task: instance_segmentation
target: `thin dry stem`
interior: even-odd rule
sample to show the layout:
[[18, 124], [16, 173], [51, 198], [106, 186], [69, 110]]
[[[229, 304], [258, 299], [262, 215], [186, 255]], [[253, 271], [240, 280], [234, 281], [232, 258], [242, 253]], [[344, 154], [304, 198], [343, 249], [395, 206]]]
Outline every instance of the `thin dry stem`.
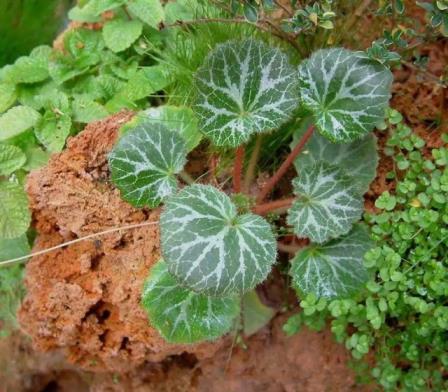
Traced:
[[236, 151], [233, 174], [233, 184], [234, 192], [236, 193], [240, 193], [241, 191], [242, 174], [245, 151], [245, 147], [241, 146], [236, 149]]

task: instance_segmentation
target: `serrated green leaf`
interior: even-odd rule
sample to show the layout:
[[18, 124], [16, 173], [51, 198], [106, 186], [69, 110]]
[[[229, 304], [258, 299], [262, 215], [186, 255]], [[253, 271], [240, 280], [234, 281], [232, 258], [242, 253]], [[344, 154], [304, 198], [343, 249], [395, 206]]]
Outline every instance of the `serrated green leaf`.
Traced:
[[7, 176], [11, 174], [15, 171], [19, 169], [24, 165], [26, 161], [26, 157], [24, 153], [23, 153], [21, 149], [15, 146], [11, 145], [0, 144], [0, 176]]
[[243, 298], [242, 306], [243, 312], [242, 312], [244, 332], [245, 336], [249, 336], [257, 332], [267, 324], [271, 320], [275, 313], [274, 309], [267, 306], [262, 303], [256, 291], [252, 290], [245, 294]]
[[259, 216], [250, 213], [238, 215], [236, 207], [226, 194], [211, 186], [197, 184], [183, 188], [178, 194], [167, 199], [160, 221], [161, 233], [162, 253], [170, 271], [181, 284], [195, 291], [210, 295], [223, 296], [247, 292], [263, 281], [267, 276], [276, 260], [276, 241], [268, 222]]
[[290, 64], [287, 56], [278, 49], [270, 47], [259, 41], [249, 39], [244, 41], [231, 41], [216, 47], [195, 74], [195, 82], [197, 93], [197, 97], [194, 109], [198, 116], [201, 131], [213, 141], [215, 145], [234, 147], [246, 142], [252, 134], [263, 132], [278, 128], [281, 124], [287, 120], [298, 103], [298, 84], [295, 70]]
[[343, 237], [331, 241], [322, 245], [311, 245], [299, 251], [292, 260], [291, 273], [293, 287], [303, 295], [313, 294], [319, 297], [333, 298], [340, 297], [348, 297], [360, 289], [366, 281], [368, 277], [367, 271], [363, 265], [363, 259], [364, 255], [372, 246], [367, 229], [362, 225], [356, 224], [350, 233]]
[[46, 112], [42, 119], [42, 120], [35, 130], [35, 134], [40, 143], [50, 152], [61, 152], [64, 146], [72, 125], [71, 117], [67, 115], [63, 115], [59, 116], [52, 112]]
[[160, 1], [161, 0], [129, 0], [127, 6], [132, 15], [138, 18], [145, 23], [152, 27], [157, 28], [160, 23], [164, 20], [164, 10]]
[[42, 56], [35, 55], [37, 56], [27, 56], [21, 57], [12, 65], [5, 69], [3, 77], [6, 82], [14, 84], [23, 83], [34, 83], [43, 81], [49, 77], [48, 64], [48, 59]]
[[142, 32], [142, 23], [136, 20], [131, 20], [115, 19], [106, 23], [103, 28], [103, 37], [107, 47], [111, 50], [116, 53], [123, 51], [127, 49], [138, 39]]
[[85, 54], [91, 54], [96, 52], [100, 52], [104, 47], [104, 43], [100, 32], [84, 28], [77, 28], [67, 32], [64, 36], [64, 45], [67, 51], [74, 57], [78, 57]]
[[24, 234], [16, 238], [10, 239], [6, 239], [0, 238], [0, 262], [3, 261], [28, 255], [31, 249], [27, 238], [25, 234]]
[[94, 101], [87, 98], [81, 97], [76, 97], [72, 104], [73, 118], [74, 122], [88, 123], [102, 119], [110, 115], [104, 106]]
[[301, 169], [298, 176], [293, 181], [294, 192], [298, 197], [288, 212], [288, 224], [294, 226], [294, 232], [301, 237], [308, 237], [312, 242], [322, 243], [330, 239], [348, 233], [355, 221], [359, 220], [363, 211], [363, 198], [357, 191], [352, 179], [343, 172], [339, 167], [323, 162], [319, 162], [313, 165]]
[[177, 190], [176, 174], [182, 170], [186, 162], [186, 150], [185, 143], [179, 135], [160, 124], [152, 124], [145, 123], [137, 125], [120, 139], [108, 157], [112, 182], [120, 189], [122, 198], [134, 206], [139, 207], [147, 206], [156, 207], [168, 196]]
[[[345, 170], [346, 174], [350, 175], [355, 183], [359, 192], [363, 194], [368, 190], [370, 184], [376, 176], [376, 170], [378, 163], [378, 158], [376, 138], [372, 133], [361, 139], [350, 143], [340, 144], [333, 143], [315, 131], [307, 143], [304, 150], [299, 155], [294, 162], [297, 172], [300, 172], [304, 167], [309, 166], [321, 161], [336, 165]], [[312, 121], [306, 120], [301, 124], [299, 129], [294, 133], [291, 148], [295, 146], [303, 135]]]
[[0, 141], [6, 140], [22, 133], [26, 131], [35, 126], [40, 119], [40, 114], [35, 110], [29, 107], [23, 106], [17, 106], [12, 108], [2, 115], [0, 117]]
[[0, 238], [9, 239], [15, 238], [20, 236], [26, 232], [31, 221], [31, 215], [28, 206], [28, 201], [27, 196], [22, 186], [18, 184], [6, 181], [0, 181]]
[[8, 83], [0, 83], [0, 113], [2, 113], [11, 107], [15, 102], [17, 98], [16, 88], [14, 84]]
[[206, 340], [214, 340], [230, 331], [240, 310], [239, 298], [235, 296], [222, 298], [211, 297], [196, 293], [179, 285], [174, 278], [168, 271], [167, 264], [161, 260], [151, 269], [150, 274], [144, 285], [142, 296], [142, 305], [147, 312], [151, 323], [167, 341], [174, 343], [193, 343]]
[[193, 20], [195, 17], [195, 11], [191, 0], [178, 0], [175, 2], [167, 2], [164, 8], [165, 10], [165, 20], [167, 24], [172, 24], [180, 20]]
[[301, 91], [300, 99], [302, 104], [313, 113], [315, 124], [322, 135], [335, 142], [347, 142], [358, 139], [374, 129], [377, 123], [383, 120], [391, 94], [392, 74], [385, 66], [365, 58], [358, 53], [341, 48], [334, 48], [320, 50], [314, 53], [310, 59], [303, 61], [299, 68], [299, 76]]
[[202, 138], [202, 135], [199, 131], [197, 118], [192, 110], [187, 107], [180, 107], [165, 105], [158, 107], [147, 109], [136, 116], [138, 120], [150, 123], [159, 123], [168, 127], [172, 130], [179, 133], [185, 140], [188, 152], [198, 146]]

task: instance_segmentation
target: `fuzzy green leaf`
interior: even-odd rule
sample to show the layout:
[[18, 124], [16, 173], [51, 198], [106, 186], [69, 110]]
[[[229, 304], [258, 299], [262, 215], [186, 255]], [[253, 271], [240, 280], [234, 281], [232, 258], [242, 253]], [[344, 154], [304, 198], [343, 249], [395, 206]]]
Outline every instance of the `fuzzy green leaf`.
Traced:
[[322, 135], [335, 142], [348, 142], [359, 138], [373, 130], [376, 125], [384, 119], [385, 112], [391, 95], [392, 74], [387, 68], [379, 63], [366, 59], [358, 53], [341, 48], [318, 50], [309, 59], [304, 61], [299, 68], [299, 76], [301, 91], [301, 101], [304, 107], [313, 113], [315, 124]]
[[49, 110], [44, 116], [42, 120], [35, 130], [35, 134], [40, 143], [50, 152], [60, 152], [64, 146], [72, 125], [71, 117], [67, 115], [58, 116]]
[[196, 293], [186, 288], [179, 286], [175, 279], [168, 271], [167, 264], [161, 260], [151, 269], [150, 274], [144, 285], [142, 296], [142, 304], [148, 314], [150, 322], [167, 341], [174, 343], [192, 343], [207, 340], [214, 340], [230, 331], [240, 310], [239, 298], [235, 296], [222, 298], [212, 297]]
[[6, 68], [3, 75], [5, 81], [13, 84], [24, 83], [34, 83], [43, 81], [49, 77], [48, 64], [48, 59], [43, 56], [39, 56], [29, 56], [21, 57], [12, 65]]
[[35, 110], [29, 107], [23, 106], [17, 106], [12, 108], [2, 115], [0, 117], [0, 141], [6, 140], [22, 133], [26, 131], [35, 126], [41, 117], [39, 113]]
[[215, 145], [234, 147], [246, 142], [252, 134], [272, 130], [277, 128], [290, 117], [298, 102], [298, 84], [295, 70], [290, 64], [287, 56], [278, 49], [272, 48], [261, 42], [251, 39], [243, 41], [231, 41], [216, 47], [206, 59], [201, 68], [196, 72], [195, 81], [197, 96], [194, 108], [198, 116], [202, 132], [210, 138]]
[[87, 98], [79, 97], [73, 101], [72, 109], [73, 111], [73, 121], [83, 123], [88, 123], [102, 119], [108, 116], [108, 112], [104, 106], [94, 101]]
[[71, 20], [90, 23], [99, 21], [102, 19], [100, 17], [103, 12], [114, 9], [123, 5], [126, 3], [126, 0], [91, 0], [82, 6], [76, 6], [72, 9], [70, 11], [68, 15]]
[[138, 39], [142, 32], [142, 23], [136, 20], [131, 21], [120, 19], [115, 19], [106, 23], [103, 28], [103, 37], [107, 47], [116, 53], [123, 51], [127, 49]]
[[28, 201], [27, 196], [22, 186], [8, 181], [0, 181], [0, 238], [9, 239], [18, 237], [26, 232], [30, 224], [31, 218], [30, 212], [28, 208]]
[[158, 28], [158, 26], [164, 19], [164, 10], [160, 1], [161, 0], [129, 0], [127, 6], [132, 15], [138, 18], [145, 23], [151, 27]]
[[162, 253], [170, 271], [181, 284], [195, 291], [210, 295], [223, 296], [247, 292], [265, 279], [276, 259], [276, 242], [269, 223], [259, 216], [250, 213], [238, 215], [236, 207], [226, 194], [211, 186], [198, 184], [183, 188], [178, 194], [167, 199], [160, 221], [161, 231]]
[[177, 190], [176, 174], [182, 170], [186, 162], [186, 147], [182, 137], [160, 124], [144, 124], [137, 124], [135, 128], [121, 137], [109, 156], [109, 163], [111, 171], [111, 177], [114, 184], [120, 189], [122, 198], [137, 207], [156, 207], [168, 196]]
[[26, 157], [24, 153], [23, 153], [21, 149], [15, 146], [11, 145], [0, 144], [0, 176], [7, 176], [11, 174], [15, 171], [19, 169], [24, 165], [26, 161]]
[[160, 123], [179, 133], [185, 140], [188, 152], [196, 148], [202, 139], [202, 135], [199, 131], [197, 118], [191, 109], [187, 107], [180, 107], [165, 105], [154, 108], [151, 108], [142, 112], [136, 117], [141, 121], [151, 123]]
[[[361, 139], [350, 143], [340, 144], [333, 143], [315, 131], [300, 155], [296, 158], [294, 165], [299, 173], [304, 167], [309, 166], [321, 161], [339, 166], [345, 170], [352, 178], [359, 192], [363, 195], [368, 189], [370, 184], [376, 176], [376, 170], [378, 163], [378, 159], [376, 138], [372, 133]], [[310, 121], [306, 120], [294, 134], [291, 149], [296, 145], [310, 124]]]
[[313, 294], [319, 297], [335, 298], [336, 297], [348, 297], [361, 288], [368, 278], [367, 272], [363, 264], [363, 259], [364, 255], [372, 246], [367, 229], [362, 225], [356, 224], [350, 233], [343, 237], [331, 241], [322, 245], [311, 245], [299, 251], [292, 260], [291, 274], [293, 287], [303, 295]]
[[363, 198], [356, 190], [353, 180], [338, 167], [324, 162], [319, 163], [301, 169], [298, 177], [293, 180], [294, 193], [298, 196], [288, 213], [288, 224], [293, 225], [295, 233], [301, 237], [306, 237], [315, 242], [322, 243], [330, 239], [348, 233], [355, 221], [359, 220], [363, 211]]
[[16, 88], [14, 84], [6, 83], [0, 83], [0, 113], [2, 113], [8, 109], [13, 105], [17, 98]]

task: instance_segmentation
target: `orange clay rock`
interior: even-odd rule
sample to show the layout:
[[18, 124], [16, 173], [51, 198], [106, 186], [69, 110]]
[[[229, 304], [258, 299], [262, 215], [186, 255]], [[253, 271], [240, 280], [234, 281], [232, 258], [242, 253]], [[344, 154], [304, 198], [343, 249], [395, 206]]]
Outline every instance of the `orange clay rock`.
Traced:
[[[140, 306], [141, 288], [150, 268], [160, 257], [158, 224], [117, 232], [77, 243], [32, 259], [28, 263], [26, 269], [26, 281], [27, 295], [19, 312], [19, 318], [22, 329], [30, 335], [36, 348], [45, 351], [60, 348], [65, 349], [69, 361], [89, 370], [123, 372], [132, 369], [146, 361], [159, 362], [170, 356], [186, 352], [194, 354], [198, 359], [212, 356], [221, 343], [190, 346], [173, 345], [164, 342], [155, 329], [150, 326], [146, 315]], [[132, 117], [132, 113], [123, 112], [102, 121], [90, 124], [82, 133], [70, 140], [65, 151], [52, 157], [47, 166], [30, 174], [26, 185], [34, 220], [38, 235], [34, 251], [57, 245], [63, 242], [112, 228], [158, 220], [159, 210], [138, 210], [121, 200], [119, 193], [108, 181], [107, 155], [116, 140], [119, 127]]]

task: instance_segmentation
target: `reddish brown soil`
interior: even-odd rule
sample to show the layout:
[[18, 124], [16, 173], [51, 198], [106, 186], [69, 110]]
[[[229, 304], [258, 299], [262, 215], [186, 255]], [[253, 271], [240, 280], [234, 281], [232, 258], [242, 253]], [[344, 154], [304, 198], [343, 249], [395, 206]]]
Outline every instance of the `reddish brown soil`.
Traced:
[[[26, 281], [27, 295], [19, 312], [19, 319], [24, 331], [31, 336], [35, 347], [40, 350], [65, 349], [69, 361], [89, 370], [127, 371], [141, 364], [146, 360], [159, 362], [169, 356], [187, 351], [201, 357], [212, 355], [219, 345], [177, 346], [167, 344], [149, 324], [146, 316], [139, 304], [141, 289], [149, 268], [160, 258], [158, 224], [150, 226], [114, 233], [88, 241], [84, 241], [32, 259], [26, 266]], [[73, 239], [112, 228], [145, 222], [158, 222], [159, 211], [136, 210], [121, 200], [119, 192], [108, 183], [107, 155], [116, 140], [118, 127], [131, 117], [130, 113], [122, 113], [103, 121], [91, 124], [78, 136], [72, 139], [64, 152], [54, 155], [46, 167], [31, 174], [28, 179], [27, 186], [35, 227], [39, 233], [34, 250], [46, 248]]]

